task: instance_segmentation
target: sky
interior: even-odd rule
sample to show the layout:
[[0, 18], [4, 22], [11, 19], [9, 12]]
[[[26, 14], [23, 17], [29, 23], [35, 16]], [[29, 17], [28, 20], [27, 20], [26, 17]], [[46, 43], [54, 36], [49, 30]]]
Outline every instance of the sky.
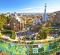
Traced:
[[9, 12], [14, 13], [12, 12], [23, 13], [39, 13], [44, 12], [44, 8], [46, 2], [47, 5], [47, 10], [46, 8], [47, 12], [47, 13], [52, 12], [59, 11], [60, 9], [60, 0], [0, 0], [0, 13], [5, 13]]

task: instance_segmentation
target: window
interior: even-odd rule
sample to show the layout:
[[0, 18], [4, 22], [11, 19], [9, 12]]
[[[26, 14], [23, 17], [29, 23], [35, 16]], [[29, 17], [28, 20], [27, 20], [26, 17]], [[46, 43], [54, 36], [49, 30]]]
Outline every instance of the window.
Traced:
[[16, 23], [13, 24], [16, 25]]

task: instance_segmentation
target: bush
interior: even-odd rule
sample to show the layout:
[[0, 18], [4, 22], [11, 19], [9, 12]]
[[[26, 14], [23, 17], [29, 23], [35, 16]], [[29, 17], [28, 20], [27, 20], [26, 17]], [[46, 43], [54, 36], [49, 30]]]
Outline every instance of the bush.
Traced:
[[34, 42], [34, 40], [31, 40], [31, 41], [26, 44], [33, 44]]
[[11, 38], [14, 39], [15, 39], [16, 36], [14, 31], [12, 31], [12, 33]]
[[38, 52], [40, 52], [44, 51], [44, 48], [40, 48], [39, 47]]
[[51, 42], [53, 43], [49, 43], [49, 48], [52, 49], [57, 48], [57, 43], [55, 42]]
[[13, 39], [15, 39], [15, 35], [16, 36], [14, 31], [10, 30], [2, 30], [1, 33], [4, 34], [11, 34], [10, 38]]
[[4, 34], [11, 34], [11, 31], [9, 30], [2, 30], [1, 33]]

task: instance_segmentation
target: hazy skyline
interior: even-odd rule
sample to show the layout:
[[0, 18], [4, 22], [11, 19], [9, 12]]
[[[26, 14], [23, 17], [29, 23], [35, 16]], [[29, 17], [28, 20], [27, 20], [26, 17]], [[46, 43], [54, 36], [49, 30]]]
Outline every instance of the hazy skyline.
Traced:
[[58, 11], [60, 10], [60, 0], [0, 0], [0, 13], [11, 12], [25, 13], [33, 13], [44, 12], [44, 8], [46, 2], [47, 5], [47, 12], [51, 12]]

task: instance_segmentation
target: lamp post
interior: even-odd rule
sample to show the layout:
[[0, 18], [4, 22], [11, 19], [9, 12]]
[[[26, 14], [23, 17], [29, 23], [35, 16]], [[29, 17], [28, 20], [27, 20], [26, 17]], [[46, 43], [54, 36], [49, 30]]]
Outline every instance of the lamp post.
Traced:
[[20, 43], [20, 38], [19, 36], [18, 43], [19, 45]]

